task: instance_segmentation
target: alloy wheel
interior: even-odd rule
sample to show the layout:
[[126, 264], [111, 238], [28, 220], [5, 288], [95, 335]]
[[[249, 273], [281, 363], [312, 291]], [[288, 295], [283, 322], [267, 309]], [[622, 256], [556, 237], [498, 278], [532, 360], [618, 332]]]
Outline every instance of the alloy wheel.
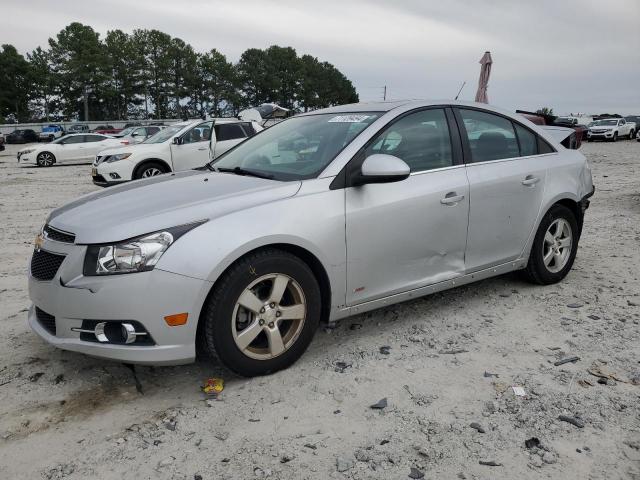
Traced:
[[307, 306], [303, 290], [297, 282], [290, 276], [280, 273], [273, 273], [262, 276], [251, 282], [243, 291], [236, 302], [231, 319], [232, 332], [236, 345], [244, 355], [257, 360], [266, 360], [274, 358], [285, 352], [295, 343], [303, 328], [306, 316]]
[[49, 166], [53, 165], [54, 162], [52, 154], [48, 153], [49, 152], [44, 152], [39, 155], [40, 163], [40, 165], [45, 166]]
[[141, 176], [142, 178], [146, 178], [155, 176], [160, 175], [163, 173], [161, 170], [155, 167], [151, 167], [144, 170]]
[[573, 239], [571, 226], [564, 218], [558, 218], [550, 224], [545, 234], [543, 245], [543, 261], [545, 266], [549, 272], [556, 273], [562, 270], [566, 265], [571, 255]]

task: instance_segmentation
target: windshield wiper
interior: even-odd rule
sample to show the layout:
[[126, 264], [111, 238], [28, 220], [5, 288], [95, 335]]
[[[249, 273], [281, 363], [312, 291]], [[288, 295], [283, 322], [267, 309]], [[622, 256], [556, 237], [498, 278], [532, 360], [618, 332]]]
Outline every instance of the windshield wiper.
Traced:
[[[221, 168], [217, 168], [217, 171], [224, 172], [233, 173], [237, 175], [251, 176], [259, 178], [268, 179], [273, 179], [274, 177], [273, 175], [259, 172], [251, 170], [244, 169], [237, 166], [233, 168], [227, 168], [223, 167]], [[216, 167], [212, 167], [212, 169]]]

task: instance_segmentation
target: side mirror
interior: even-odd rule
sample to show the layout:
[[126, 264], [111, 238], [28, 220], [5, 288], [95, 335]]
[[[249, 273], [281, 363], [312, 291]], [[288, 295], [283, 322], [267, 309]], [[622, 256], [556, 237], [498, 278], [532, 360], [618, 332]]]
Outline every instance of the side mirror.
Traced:
[[181, 145], [183, 143], [183, 139], [180, 137], [174, 137], [173, 140], [173, 144], [177, 145]]
[[361, 167], [361, 172], [357, 177], [353, 179], [353, 185], [362, 185], [372, 183], [388, 183], [401, 181], [409, 177], [410, 173], [410, 167], [401, 159], [392, 155], [384, 154], [374, 154], [365, 159]]

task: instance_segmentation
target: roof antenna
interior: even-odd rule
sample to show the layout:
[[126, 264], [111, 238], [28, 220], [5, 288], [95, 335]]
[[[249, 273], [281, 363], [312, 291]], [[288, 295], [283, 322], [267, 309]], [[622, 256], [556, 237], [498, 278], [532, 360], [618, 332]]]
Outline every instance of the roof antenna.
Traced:
[[454, 100], [458, 100], [458, 98], [460, 94], [462, 91], [462, 90], [466, 84], [466, 81], [464, 81], [461, 86]]

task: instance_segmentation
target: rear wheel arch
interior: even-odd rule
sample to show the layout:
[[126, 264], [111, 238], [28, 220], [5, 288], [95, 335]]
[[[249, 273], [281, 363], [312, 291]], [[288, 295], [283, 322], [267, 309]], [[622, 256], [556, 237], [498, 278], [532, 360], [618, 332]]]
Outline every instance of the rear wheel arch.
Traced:
[[569, 198], [565, 198], [557, 201], [547, 209], [547, 212], [556, 205], [561, 205], [567, 207], [574, 215], [579, 229], [578, 236], [581, 233], [583, 224], [584, 214], [581, 207], [579, 203]]

